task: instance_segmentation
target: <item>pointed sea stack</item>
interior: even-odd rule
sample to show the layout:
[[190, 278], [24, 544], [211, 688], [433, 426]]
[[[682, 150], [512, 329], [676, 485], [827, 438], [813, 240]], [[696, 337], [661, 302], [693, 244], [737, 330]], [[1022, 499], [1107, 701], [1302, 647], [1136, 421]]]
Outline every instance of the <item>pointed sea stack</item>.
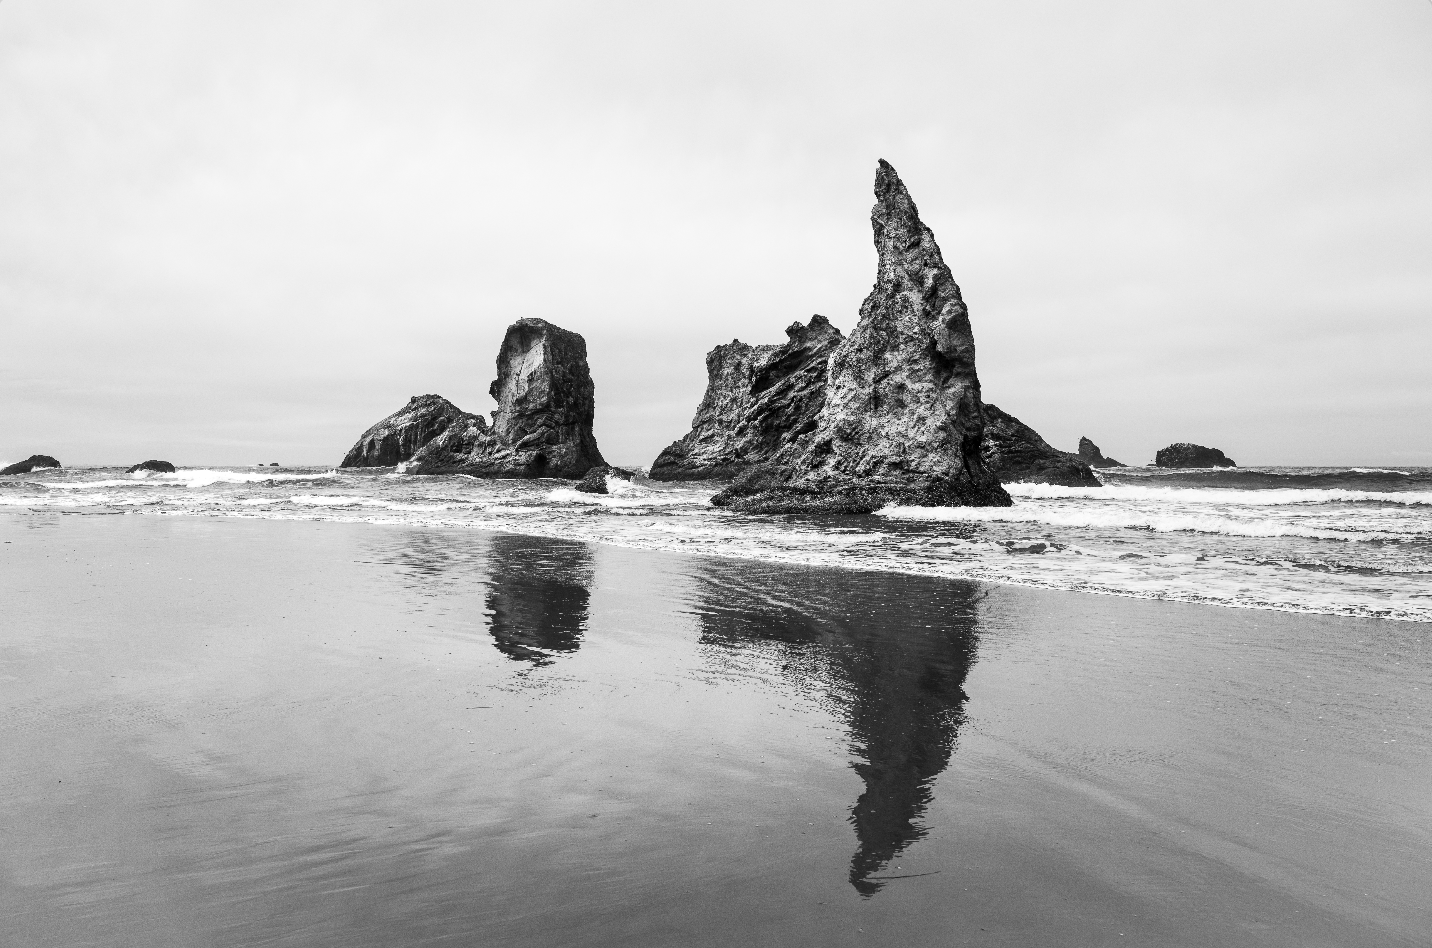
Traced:
[[1156, 453], [1155, 466], [1167, 468], [1197, 468], [1236, 467], [1235, 462], [1225, 456], [1220, 449], [1189, 443], [1174, 443]]
[[1098, 446], [1087, 437], [1081, 437], [1078, 446], [1078, 456], [1092, 468], [1122, 467], [1126, 465], [1116, 460], [1105, 457]]
[[984, 403], [984, 431], [981, 447], [984, 465], [1004, 483], [1040, 483], [1074, 487], [1102, 487], [1101, 483], [1081, 457], [1054, 449], [1032, 428], [990, 403]]
[[965, 304], [929, 228], [921, 222], [915, 205], [892, 166], [881, 160], [877, 171], [871, 220], [879, 262], [876, 284], [862, 305], [859, 322], [846, 341], [834, 349], [829, 362], [826, 400], [811, 435], [783, 448], [771, 462], [751, 469], [711, 503], [751, 512], [776, 513], [814, 512], [869, 513], [891, 503], [936, 506], [1008, 506], [1012, 502], [998, 480], [984, 465], [980, 449], [983, 427], [973, 336]]
[[490, 385], [490, 395], [499, 403], [490, 426], [478, 415], [465, 415], [413, 455], [407, 474], [442, 474], [457, 473], [489, 477], [545, 477], [580, 478], [592, 467], [605, 464], [593, 435], [594, 391], [583, 337], [537, 318], [525, 318], [509, 326], [497, 360], [497, 379]]
[[772, 460], [781, 449], [814, 431], [826, 397], [827, 367], [831, 352], [844, 340], [842, 334], [818, 313], [806, 326], [797, 321], [787, 328], [786, 344], [751, 346], [737, 340], [715, 347], [707, 356], [708, 385], [688, 434], [662, 451], [651, 467], [650, 478], [665, 481], [734, 478], [753, 466]]
[[375, 424], [364, 433], [345, 456], [339, 466], [343, 468], [393, 466], [410, 460], [419, 450], [466, 414], [443, 397], [433, 394], [412, 397], [404, 407]]

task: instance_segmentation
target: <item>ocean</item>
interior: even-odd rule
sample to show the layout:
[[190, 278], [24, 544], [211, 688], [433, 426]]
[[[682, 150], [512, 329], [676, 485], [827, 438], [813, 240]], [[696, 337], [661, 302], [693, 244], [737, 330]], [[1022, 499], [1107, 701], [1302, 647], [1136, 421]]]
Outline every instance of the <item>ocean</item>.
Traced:
[[389, 469], [255, 468], [183, 469], [174, 474], [124, 474], [119, 468], [54, 469], [0, 479], [0, 506], [84, 514], [132, 514], [388, 523], [420, 527], [466, 528], [750, 560], [916, 574], [1119, 596], [1329, 615], [1432, 622], [1432, 469], [1266, 467], [1210, 470], [1112, 469], [1099, 472], [1101, 488], [1071, 488], [1033, 484], [1007, 484], [1015, 503], [1010, 509], [891, 507], [869, 517], [757, 516], [725, 512], [708, 504], [718, 485], [609, 478], [609, 495], [584, 494], [566, 482], [481, 479], [463, 476], [410, 476]]

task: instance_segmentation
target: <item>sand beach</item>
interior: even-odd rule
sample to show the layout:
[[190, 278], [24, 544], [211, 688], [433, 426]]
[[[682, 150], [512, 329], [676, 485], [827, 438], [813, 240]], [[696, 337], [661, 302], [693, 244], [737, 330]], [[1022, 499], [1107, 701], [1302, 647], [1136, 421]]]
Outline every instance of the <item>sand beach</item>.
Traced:
[[468, 529], [9, 509], [0, 518], [1, 819], [8, 830], [0, 861], [0, 943], [31, 946], [366, 945], [1422, 945], [1432, 924], [1432, 740], [1426, 624], [1270, 612], [1077, 594], [931, 577], [717, 559]]

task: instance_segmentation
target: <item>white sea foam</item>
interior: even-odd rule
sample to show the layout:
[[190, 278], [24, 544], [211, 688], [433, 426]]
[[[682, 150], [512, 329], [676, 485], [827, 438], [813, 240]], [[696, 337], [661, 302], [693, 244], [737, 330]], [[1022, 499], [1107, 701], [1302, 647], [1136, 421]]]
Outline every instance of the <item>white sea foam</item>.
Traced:
[[1312, 489], [1282, 488], [1261, 490], [1205, 488], [1150, 487], [1135, 485], [1109, 485], [1102, 487], [1072, 487], [1044, 484], [1015, 483], [1004, 485], [1013, 497], [1041, 499], [1060, 499], [1252, 506], [1274, 506], [1369, 502], [1387, 503], [1413, 506], [1432, 505], [1432, 491], [1379, 492], [1338, 489]]
[[1324, 540], [1361, 541], [1397, 539], [1393, 534], [1326, 529], [1268, 519], [1238, 519], [1210, 514], [1158, 514], [1121, 507], [1095, 507], [1077, 508], [1053, 506], [1020, 505], [1008, 508], [974, 507], [921, 507], [893, 505], [877, 511], [877, 515], [895, 519], [958, 522], [996, 522], [1037, 523], [1063, 527], [1146, 530], [1160, 533], [1189, 532], [1260, 538], [1293, 537]]

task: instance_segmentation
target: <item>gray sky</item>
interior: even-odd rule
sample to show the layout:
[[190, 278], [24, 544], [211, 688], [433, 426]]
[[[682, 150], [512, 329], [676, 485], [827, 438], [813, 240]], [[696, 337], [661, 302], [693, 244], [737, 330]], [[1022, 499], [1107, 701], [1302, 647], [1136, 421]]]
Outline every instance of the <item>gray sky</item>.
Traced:
[[0, 461], [49, 452], [68, 465], [164, 458], [180, 464], [335, 463], [363, 430], [415, 394], [438, 392], [469, 411], [487, 411], [497, 345], [511, 320], [540, 316], [586, 336], [597, 393], [597, 436], [609, 461], [642, 464], [685, 431], [704, 387], [704, 352], [721, 341], [779, 342], [786, 324], [819, 312], [848, 332], [876, 273], [868, 217], [876, 158], [895, 164], [935, 234], [971, 308], [985, 396], [1068, 450], [1086, 433], [1114, 457], [1137, 464], [1179, 439], [1220, 446], [1241, 463], [1432, 465], [1432, 3], [1422, 0], [1261, 2], [579, 3], [88, 3], [0, 2]]

